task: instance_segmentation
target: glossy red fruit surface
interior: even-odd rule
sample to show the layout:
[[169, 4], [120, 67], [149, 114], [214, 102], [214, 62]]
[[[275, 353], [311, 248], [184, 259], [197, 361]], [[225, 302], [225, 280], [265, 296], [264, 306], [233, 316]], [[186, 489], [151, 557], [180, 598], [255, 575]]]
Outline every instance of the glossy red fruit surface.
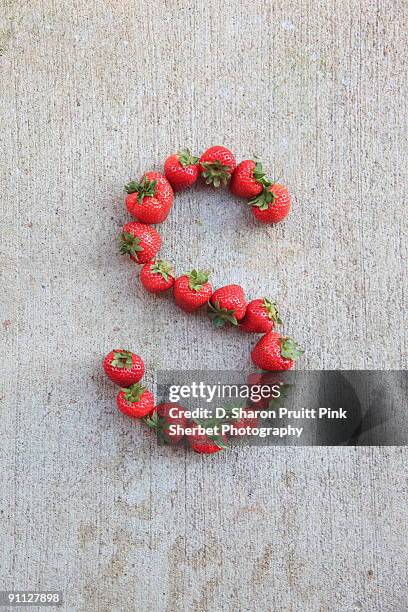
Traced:
[[208, 281], [208, 273], [197, 270], [193, 270], [193, 271], [176, 279], [173, 288], [174, 297], [177, 304], [181, 309], [187, 312], [193, 312], [207, 303], [211, 296], [212, 292], [212, 286]]
[[240, 329], [243, 331], [255, 333], [266, 333], [272, 330], [274, 326], [282, 324], [276, 304], [267, 298], [251, 300], [247, 305], [245, 316], [240, 323]]
[[256, 198], [248, 203], [251, 204], [253, 214], [258, 221], [265, 224], [270, 224], [277, 223], [286, 218], [289, 213], [291, 206], [291, 198], [288, 190], [285, 186], [275, 183], [268, 187]]
[[295, 341], [290, 338], [283, 336], [277, 332], [272, 331], [266, 334], [260, 339], [251, 352], [251, 357], [254, 364], [261, 369], [273, 371], [282, 371], [287, 370], [293, 367], [294, 360], [299, 358], [304, 352]]
[[246, 308], [246, 302], [244, 290], [239, 285], [231, 284], [218, 289], [212, 294], [209, 305], [208, 313], [213, 322], [216, 326], [220, 327], [227, 323], [238, 326], [238, 322], [245, 316]]
[[147, 291], [156, 294], [166, 291], [172, 287], [174, 283], [175, 277], [174, 271], [170, 263], [160, 259], [155, 259], [157, 260], [145, 264], [141, 270], [140, 277], [141, 282]]
[[137, 355], [129, 351], [122, 349], [115, 349], [106, 356], [103, 361], [103, 367], [106, 374], [112, 381], [124, 387], [129, 386], [140, 381], [144, 373], [144, 364], [141, 358]]
[[169, 182], [165, 176], [158, 172], [150, 171], [145, 173], [139, 182], [133, 181], [124, 186], [128, 194], [126, 198], [126, 207], [130, 214], [143, 223], [152, 224], [162, 223], [167, 217], [173, 204], [174, 196], [173, 190]]
[[230, 190], [235, 196], [249, 199], [254, 198], [262, 192], [265, 186], [265, 182], [266, 178], [261, 163], [250, 160], [245, 160], [238, 164], [233, 173], [230, 185]]
[[167, 179], [175, 191], [179, 191], [191, 187], [196, 182], [200, 172], [200, 167], [198, 164], [199, 158], [192, 155], [188, 148], [168, 157], [165, 162], [164, 167], [164, 171]]
[[142, 418], [152, 411], [154, 407], [154, 395], [139, 383], [136, 383], [129, 387], [120, 391], [117, 396], [117, 407], [122, 413], [133, 418]]
[[154, 259], [161, 246], [161, 239], [159, 234], [152, 226], [137, 222], [131, 222], [124, 225], [119, 240], [120, 252], [123, 254], [128, 254], [135, 262], [140, 264], [149, 262]]

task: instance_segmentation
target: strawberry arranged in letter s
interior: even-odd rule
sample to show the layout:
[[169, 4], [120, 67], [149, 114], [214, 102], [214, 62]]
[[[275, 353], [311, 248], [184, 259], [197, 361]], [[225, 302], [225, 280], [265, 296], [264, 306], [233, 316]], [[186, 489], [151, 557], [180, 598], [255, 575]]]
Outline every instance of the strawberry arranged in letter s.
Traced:
[[156, 255], [161, 246], [161, 239], [159, 234], [152, 226], [137, 222], [131, 222], [124, 225], [119, 240], [121, 254], [128, 254], [132, 260], [140, 264], [150, 262]]
[[127, 388], [121, 390], [117, 396], [117, 405], [119, 410], [126, 415], [135, 418], [142, 418], [152, 411], [154, 407], [154, 395], [139, 383], [136, 383]]
[[244, 290], [239, 285], [231, 284], [218, 289], [212, 294], [208, 307], [208, 314], [210, 318], [217, 327], [222, 327], [225, 323], [229, 323], [233, 325], [238, 325], [238, 322], [245, 316], [246, 308], [246, 302]]
[[240, 325], [240, 329], [247, 332], [260, 333], [266, 333], [272, 330], [275, 325], [280, 325], [282, 324], [276, 304], [267, 298], [255, 299], [248, 303], [245, 316]]
[[266, 334], [260, 339], [251, 352], [251, 357], [254, 364], [261, 369], [273, 371], [284, 371], [293, 367], [294, 361], [300, 357], [304, 351], [293, 339], [283, 336], [273, 331]]
[[234, 156], [230, 150], [222, 146], [213, 146], [204, 152], [199, 161], [202, 174], [205, 180], [206, 184], [211, 184], [215, 187], [219, 187], [221, 184], [225, 186], [229, 181], [236, 166], [236, 161]]
[[157, 259], [144, 265], [141, 271], [140, 276], [141, 283], [145, 288], [148, 291], [155, 294], [163, 292], [171, 288], [174, 284], [174, 280], [175, 274], [171, 264], [161, 259]]
[[208, 281], [209, 273], [197, 270], [193, 270], [188, 274], [182, 276], [176, 279], [173, 289], [174, 297], [177, 304], [181, 309], [187, 312], [192, 312], [207, 303], [211, 296], [212, 292], [212, 286]]
[[264, 187], [263, 191], [255, 198], [248, 202], [252, 207], [252, 211], [257, 220], [265, 224], [277, 223], [286, 218], [289, 213], [291, 205], [291, 199], [288, 189], [282, 185], [275, 182]]
[[178, 404], [172, 403], [162, 403], [155, 407], [154, 409], [144, 420], [150, 429], [156, 432], [159, 439], [167, 444], [176, 444], [180, 442], [183, 437], [183, 433], [170, 431], [170, 426], [179, 426], [183, 431], [186, 426], [186, 418], [184, 414], [184, 408]]
[[167, 217], [170, 211], [174, 197], [172, 188], [168, 180], [160, 173], [151, 171], [145, 173], [140, 181], [132, 181], [125, 186], [125, 190], [128, 194], [126, 198], [126, 206], [128, 211], [141, 222], [149, 224], [155, 224], [163, 222]]
[[261, 161], [243, 160], [236, 168], [233, 173], [230, 188], [232, 193], [238, 197], [245, 198], [254, 198], [261, 194], [265, 186], [271, 184], [266, 177]]
[[195, 183], [200, 173], [200, 168], [198, 164], [199, 158], [192, 155], [189, 149], [184, 149], [176, 154], [169, 156], [166, 160], [164, 166], [165, 175], [174, 190], [177, 191], [190, 187]]
[[106, 374], [112, 381], [124, 387], [127, 387], [140, 381], [144, 373], [144, 364], [141, 358], [137, 355], [129, 351], [121, 349], [117, 349], [110, 352], [103, 360], [103, 367]]

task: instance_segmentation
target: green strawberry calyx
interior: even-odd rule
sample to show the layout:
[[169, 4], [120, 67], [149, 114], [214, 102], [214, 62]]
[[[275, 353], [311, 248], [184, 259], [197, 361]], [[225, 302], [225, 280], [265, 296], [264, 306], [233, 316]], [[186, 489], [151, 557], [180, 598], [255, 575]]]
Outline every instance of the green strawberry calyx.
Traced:
[[199, 160], [199, 158], [195, 156], [191, 153], [190, 149], [182, 149], [177, 153], [178, 159], [181, 165], [184, 167], [197, 164]]
[[143, 420], [150, 429], [157, 429], [159, 424], [159, 417], [156, 410], [154, 410], [154, 412], [150, 414], [143, 418]]
[[164, 442], [165, 444], [169, 444], [169, 440], [166, 434], [167, 434], [170, 428], [170, 425], [164, 417], [159, 416], [155, 409], [153, 412], [146, 416], [143, 420], [148, 427], [152, 430], [155, 431], [160, 441]]
[[120, 368], [131, 368], [133, 363], [132, 357], [132, 353], [130, 351], [123, 350], [119, 351], [113, 351], [113, 358], [111, 364], [113, 367]]
[[281, 356], [286, 359], [295, 360], [299, 358], [303, 355], [304, 349], [299, 346], [299, 344], [292, 339], [288, 337], [280, 337], [279, 341], [281, 349]]
[[135, 383], [129, 387], [122, 389], [124, 393], [126, 401], [133, 403], [139, 402], [142, 396], [147, 389], [139, 383]]
[[206, 184], [213, 184], [214, 187], [218, 187], [222, 184], [224, 186], [227, 184], [231, 177], [231, 170], [229, 166], [223, 164], [218, 160], [212, 162], [200, 162], [203, 169], [203, 176], [205, 179]]
[[219, 301], [215, 301], [215, 303], [208, 302], [208, 315], [216, 327], [223, 327], [227, 322], [237, 327], [238, 322], [235, 316], [235, 310], [230, 310], [220, 307]]
[[270, 179], [268, 178], [267, 177], [263, 168], [262, 162], [255, 156], [253, 160], [255, 164], [255, 167], [253, 171], [253, 176], [256, 181], [265, 187], [269, 187], [272, 183]]
[[143, 251], [143, 247], [140, 246], [141, 240], [138, 236], [134, 236], [134, 235], [128, 232], [123, 232], [119, 237], [119, 248], [121, 254], [127, 254], [136, 258], [138, 257], [138, 252]]
[[207, 284], [210, 273], [207, 271], [196, 270], [194, 269], [187, 275], [189, 280], [189, 289], [196, 291], [200, 291], [203, 285]]
[[175, 277], [175, 274], [173, 268], [170, 263], [166, 261], [161, 259], [157, 259], [157, 260], [153, 262], [150, 268], [152, 273], [161, 275], [166, 282], [168, 282], [170, 277]]
[[261, 210], [267, 210], [270, 205], [274, 203], [276, 198], [275, 194], [271, 191], [271, 187], [274, 183], [269, 182], [269, 184], [265, 186], [261, 193], [253, 199], [248, 202], [249, 205], [257, 207]]
[[267, 312], [268, 318], [278, 325], [282, 325], [283, 323], [280, 317], [280, 314], [278, 310], [276, 302], [273, 302], [269, 299], [265, 297], [263, 301], [263, 306]]
[[140, 182], [132, 181], [125, 185], [124, 190], [129, 194], [137, 192], [138, 194], [138, 202], [141, 203], [144, 197], [153, 197], [155, 194], [155, 189], [157, 182], [157, 180], [150, 181], [147, 177], [143, 177]]

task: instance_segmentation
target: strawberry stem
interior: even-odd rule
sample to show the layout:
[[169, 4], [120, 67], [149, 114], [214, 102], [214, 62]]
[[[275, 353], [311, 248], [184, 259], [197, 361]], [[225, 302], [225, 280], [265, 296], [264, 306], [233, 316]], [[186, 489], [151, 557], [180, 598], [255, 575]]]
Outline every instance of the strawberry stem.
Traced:
[[266, 176], [265, 172], [263, 168], [262, 162], [255, 157], [253, 161], [255, 162], [255, 167], [253, 171], [253, 176], [257, 182], [264, 186], [265, 187], [269, 186], [273, 183]]
[[278, 325], [282, 325], [283, 323], [280, 317], [280, 313], [279, 313], [276, 302], [273, 302], [269, 299], [265, 297], [264, 300], [263, 305], [267, 312], [268, 316], [268, 318], [275, 322]]
[[184, 167], [197, 164], [199, 160], [199, 158], [195, 156], [193, 156], [190, 150], [191, 149], [183, 149], [178, 152], [178, 157], [180, 164]]
[[210, 302], [208, 302], [208, 315], [216, 327], [223, 327], [227, 322], [237, 327], [238, 322], [235, 316], [235, 310], [229, 310], [225, 308], [221, 308], [218, 301], [215, 301], [214, 305]]
[[206, 184], [213, 184], [213, 186], [218, 188], [222, 183], [224, 187], [227, 184], [231, 177], [230, 171], [230, 167], [222, 164], [219, 160], [212, 162], [201, 162], [201, 165], [204, 169], [203, 176], [205, 179]]
[[111, 366], [119, 368], [131, 368], [133, 363], [132, 358], [132, 354], [130, 351], [122, 350], [120, 351], [114, 351]]
[[189, 287], [191, 290], [198, 291], [204, 286], [202, 285], [207, 284], [210, 273], [206, 271], [196, 270], [194, 269], [187, 275], [189, 279]]
[[121, 254], [127, 254], [136, 258], [138, 257], [138, 252], [144, 251], [140, 244], [141, 240], [139, 237], [127, 232], [123, 232], [119, 237], [119, 248]]
[[152, 263], [150, 270], [154, 273], [161, 275], [167, 283], [170, 277], [175, 277], [175, 274], [172, 265], [165, 260], [159, 259]]
[[169, 439], [166, 434], [167, 434], [170, 428], [170, 425], [166, 419], [166, 418], [159, 416], [156, 410], [152, 414], [145, 416], [143, 420], [149, 428], [155, 431], [157, 436], [159, 440], [165, 444], [169, 444]]
[[137, 192], [138, 194], [138, 202], [141, 203], [144, 197], [153, 197], [155, 194], [155, 188], [158, 180], [149, 181], [148, 177], [143, 177], [141, 182], [133, 181], [129, 182], [124, 188], [127, 193], [129, 194]]
[[304, 353], [304, 349], [300, 347], [298, 343], [291, 338], [287, 337], [280, 337], [279, 341], [281, 348], [281, 356], [287, 359], [294, 360], [298, 359]]
[[142, 396], [146, 389], [147, 388], [143, 387], [140, 383], [135, 383], [129, 387], [121, 390], [125, 392], [125, 399], [129, 402], [134, 403], [139, 402]]
[[268, 209], [270, 204], [273, 204], [276, 198], [275, 194], [271, 190], [271, 182], [269, 185], [265, 186], [261, 193], [255, 198], [249, 201], [248, 204], [252, 206], [259, 207], [260, 210], [264, 210]]

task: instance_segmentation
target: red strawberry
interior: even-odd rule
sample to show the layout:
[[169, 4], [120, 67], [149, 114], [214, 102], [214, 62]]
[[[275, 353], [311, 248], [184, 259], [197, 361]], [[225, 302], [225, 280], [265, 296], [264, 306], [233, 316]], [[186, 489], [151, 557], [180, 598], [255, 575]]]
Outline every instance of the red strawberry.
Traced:
[[221, 184], [226, 185], [230, 178], [236, 166], [236, 161], [232, 153], [226, 148], [222, 146], [214, 146], [205, 151], [199, 160], [201, 172], [207, 184], [213, 184], [214, 187], [219, 187]]
[[277, 371], [282, 371], [290, 369], [293, 365], [295, 360], [299, 358], [304, 352], [295, 341], [290, 338], [283, 336], [276, 332], [272, 331], [264, 335], [256, 344], [251, 353], [251, 357], [254, 364], [258, 367], [264, 370]]
[[110, 352], [103, 360], [103, 367], [106, 374], [112, 381], [124, 387], [127, 387], [140, 381], [144, 373], [144, 364], [141, 358], [137, 355], [129, 351], [121, 349], [117, 349]]
[[139, 182], [133, 180], [125, 186], [125, 191], [129, 194], [126, 198], [126, 206], [129, 212], [140, 221], [149, 224], [155, 224], [163, 222], [167, 217], [170, 211], [174, 197], [172, 188], [166, 177], [157, 172], [150, 171], [145, 173]]
[[117, 396], [117, 405], [119, 410], [126, 415], [135, 418], [141, 418], [145, 416], [154, 409], [154, 395], [139, 383], [137, 383], [127, 388], [121, 390]]
[[262, 165], [260, 161], [244, 160], [236, 167], [233, 173], [230, 188], [232, 193], [238, 197], [247, 198], [254, 198], [262, 192], [265, 186], [270, 185], [270, 181], [266, 177]]
[[217, 327], [221, 327], [227, 322], [233, 325], [238, 325], [238, 322], [245, 316], [246, 308], [246, 301], [243, 289], [238, 285], [233, 284], [222, 287], [216, 290], [211, 296], [208, 308], [208, 313], [213, 322]]
[[[216, 435], [208, 435], [205, 433], [200, 433], [199, 426], [197, 423], [191, 423], [191, 427], [195, 432], [187, 436], [188, 441], [193, 451], [202, 454], [213, 454], [225, 449], [228, 447], [228, 441], [226, 435], [222, 434]], [[205, 423], [201, 427], [206, 428]]]
[[131, 222], [124, 225], [119, 239], [120, 245], [120, 252], [123, 254], [129, 254], [132, 260], [140, 264], [150, 262], [156, 255], [161, 246], [161, 239], [159, 234], [152, 226], [137, 222]]
[[152, 293], [160, 293], [165, 291], [172, 287], [174, 283], [174, 271], [170, 263], [160, 259], [155, 260], [155, 261], [145, 264], [141, 270], [140, 279], [146, 290]]
[[169, 444], [176, 444], [180, 442], [183, 437], [183, 433], [175, 432], [174, 433], [170, 431], [170, 425], [177, 426], [184, 430], [186, 426], [186, 418], [184, 414], [184, 408], [177, 404], [173, 403], [162, 403], [155, 407], [153, 411], [144, 419], [149, 428], [157, 432], [157, 435], [162, 442]]
[[177, 191], [190, 187], [195, 183], [200, 173], [200, 168], [198, 164], [199, 158], [192, 155], [189, 149], [184, 149], [175, 154], [168, 157], [165, 162], [164, 167], [164, 171], [167, 179], [170, 183], [173, 189]]
[[275, 183], [265, 187], [261, 194], [249, 202], [252, 207], [252, 211], [257, 220], [265, 224], [277, 223], [283, 220], [289, 213], [291, 205], [291, 200], [290, 195], [286, 187], [277, 183]]
[[208, 302], [212, 293], [212, 286], [208, 281], [209, 273], [197, 270], [193, 270], [188, 274], [182, 276], [176, 279], [174, 285], [173, 290], [176, 303], [183, 311], [190, 312], [196, 310]]
[[240, 329], [247, 332], [260, 333], [266, 333], [270, 331], [274, 328], [275, 324], [280, 325], [282, 324], [276, 304], [267, 298], [255, 299], [248, 303], [245, 316], [240, 325]]

